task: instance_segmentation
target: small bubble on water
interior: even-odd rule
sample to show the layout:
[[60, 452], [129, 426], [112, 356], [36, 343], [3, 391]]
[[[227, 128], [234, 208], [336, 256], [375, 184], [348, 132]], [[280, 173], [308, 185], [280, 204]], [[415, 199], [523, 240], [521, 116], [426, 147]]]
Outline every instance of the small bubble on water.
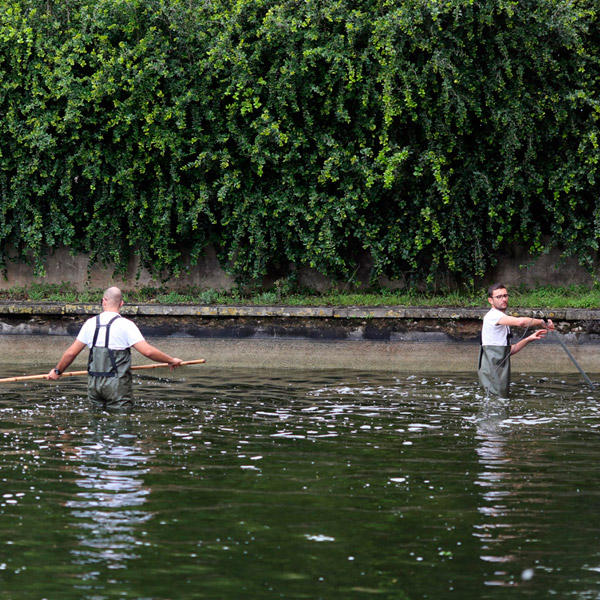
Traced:
[[521, 577], [523, 581], [529, 581], [533, 578], [534, 574], [534, 569], [530, 568], [528, 568], [522, 571]]

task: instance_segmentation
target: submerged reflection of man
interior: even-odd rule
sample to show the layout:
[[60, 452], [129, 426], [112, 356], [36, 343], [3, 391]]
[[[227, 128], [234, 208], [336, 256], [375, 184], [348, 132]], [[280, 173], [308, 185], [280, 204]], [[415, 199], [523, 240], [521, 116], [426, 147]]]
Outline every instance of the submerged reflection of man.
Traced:
[[[474, 535], [481, 540], [481, 552], [480, 559], [488, 563], [506, 563], [511, 561], [513, 557], [496, 552], [500, 548], [497, 544], [507, 532], [507, 526], [506, 519], [508, 510], [505, 501], [510, 492], [502, 485], [506, 475], [506, 467], [511, 462], [505, 451], [506, 434], [504, 428], [504, 424], [508, 416], [508, 401], [503, 398], [496, 398], [492, 397], [483, 400], [481, 404], [477, 422], [477, 438], [479, 442], [477, 452], [482, 469], [475, 483], [483, 488], [482, 496], [484, 501], [478, 509], [479, 513], [483, 516], [483, 522], [477, 526]], [[496, 571], [494, 576], [501, 576], [502, 572]], [[488, 580], [487, 584], [495, 583]]]
[[141, 508], [150, 493], [141, 477], [148, 471], [141, 467], [148, 461], [148, 456], [140, 452], [141, 447], [130, 431], [130, 422], [129, 418], [113, 419], [99, 417], [94, 420], [95, 428], [88, 443], [75, 448], [71, 460], [80, 462], [75, 471], [79, 477], [75, 483], [83, 490], [66, 504], [77, 519], [76, 526], [81, 530], [80, 547], [73, 551], [77, 564], [83, 565], [104, 563], [107, 568], [113, 569], [126, 568], [129, 561], [138, 558], [137, 549], [139, 545], [138, 528], [152, 516]]
[[[510, 429], [508, 414], [509, 400], [504, 398], [488, 397], [481, 402], [477, 423], [477, 439], [479, 443], [476, 450], [482, 467], [475, 485], [482, 486], [482, 501], [478, 507], [481, 518], [481, 522], [475, 526], [474, 536], [480, 540], [481, 545], [480, 560], [491, 566], [492, 572], [485, 574], [485, 585], [515, 587], [530, 580], [535, 573], [531, 556], [522, 552], [521, 542], [529, 537], [531, 524], [519, 518], [522, 514], [523, 506], [518, 493], [526, 483], [519, 474], [521, 461], [506, 446]], [[515, 577], [515, 568], [519, 568]]]

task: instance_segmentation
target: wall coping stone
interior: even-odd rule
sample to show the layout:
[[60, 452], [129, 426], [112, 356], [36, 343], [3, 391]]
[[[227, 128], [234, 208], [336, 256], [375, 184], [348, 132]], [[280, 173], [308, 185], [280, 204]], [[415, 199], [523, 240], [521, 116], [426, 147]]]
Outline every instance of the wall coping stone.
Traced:
[[[270, 305], [266, 306], [244, 305], [206, 305], [160, 304], [148, 303], [146, 304], [126, 304], [120, 312], [126, 316], [135, 316], [188, 317], [192, 316], [209, 317], [303, 318], [372, 319], [439, 319], [443, 320], [482, 319], [488, 309], [484, 307], [480, 308], [426, 307], [413, 306], [409, 307], [394, 306], [359, 307], [299, 306]], [[0, 306], [0, 315], [31, 316], [31, 315], [58, 316], [94, 315], [101, 311], [99, 303], [78, 303], [34, 302], [30, 301], [18, 302], [1, 301]], [[544, 315], [556, 321], [579, 321], [600, 320], [600, 309], [571, 309], [543, 310]], [[524, 316], [534, 315], [535, 310], [528, 308], [510, 308], [508, 314]]]

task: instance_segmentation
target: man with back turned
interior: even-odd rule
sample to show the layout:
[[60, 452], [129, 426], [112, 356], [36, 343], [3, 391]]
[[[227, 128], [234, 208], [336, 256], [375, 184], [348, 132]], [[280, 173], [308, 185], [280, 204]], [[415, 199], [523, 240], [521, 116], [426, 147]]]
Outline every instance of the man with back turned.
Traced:
[[88, 364], [88, 396], [92, 403], [103, 408], [121, 408], [132, 404], [131, 346], [146, 357], [155, 361], [169, 363], [171, 370], [178, 366], [183, 361], [168, 355], [146, 342], [137, 325], [119, 314], [124, 303], [121, 290], [115, 286], [105, 290], [102, 300], [103, 312], [85, 322], [73, 344], [65, 351], [55, 368], [51, 369], [46, 378], [56, 381], [66, 369], [87, 345], [90, 349]]
[[[510, 380], [510, 357], [518, 352], [530, 342], [541, 339], [546, 335], [548, 329], [555, 329], [551, 320], [546, 321], [535, 318], [510, 316], [505, 314], [508, 306], [508, 293], [505, 286], [499, 282], [488, 287], [488, 301], [492, 307], [484, 317], [481, 335], [481, 346], [479, 356], [478, 373], [479, 381], [487, 393], [506, 398], [509, 394]], [[543, 327], [512, 345], [510, 327]]]

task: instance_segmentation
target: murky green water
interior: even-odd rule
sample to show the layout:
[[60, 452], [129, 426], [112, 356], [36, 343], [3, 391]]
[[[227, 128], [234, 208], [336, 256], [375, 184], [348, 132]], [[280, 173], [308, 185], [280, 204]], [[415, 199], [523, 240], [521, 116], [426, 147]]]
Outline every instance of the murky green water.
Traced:
[[205, 599], [490, 598], [600, 598], [600, 476], [600, 404], [578, 379], [520, 379], [510, 404], [482, 400], [473, 376], [431, 377], [340, 372], [249, 372], [191, 368], [172, 377], [143, 376], [137, 379], [137, 406], [131, 415], [91, 413], [85, 398], [84, 379], [4, 385], [0, 390], [0, 599]]

